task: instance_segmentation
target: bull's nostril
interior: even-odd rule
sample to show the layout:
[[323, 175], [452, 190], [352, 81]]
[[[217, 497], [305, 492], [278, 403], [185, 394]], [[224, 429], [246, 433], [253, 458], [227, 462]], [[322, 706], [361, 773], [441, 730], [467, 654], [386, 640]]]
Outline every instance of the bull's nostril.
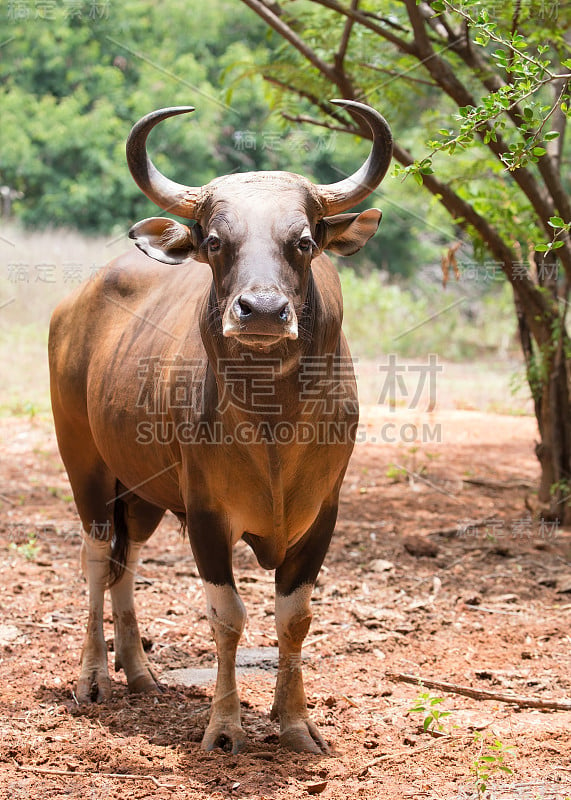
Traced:
[[244, 317], [248, 316], [252, 314], [252, 308], [241, 296], [237, 302], [238, 307], [240, 316]]
[[244, 325], [255, 325], [269, 327], [273, 325], [285, 326], [293, 315], [287, 297], [280, 293], [272, 291], [261, 292], [245, 291], [234, 300], [233, 307], [233, 312], [238, 321]]

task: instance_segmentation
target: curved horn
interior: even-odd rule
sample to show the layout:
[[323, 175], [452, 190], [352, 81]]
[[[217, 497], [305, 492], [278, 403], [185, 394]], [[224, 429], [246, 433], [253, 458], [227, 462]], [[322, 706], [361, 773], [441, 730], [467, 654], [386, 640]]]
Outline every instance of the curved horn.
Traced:
[[392, 136], [390, 128], [385, 119], [375, 110], [367, 105], [354, 101], [334, 99], [330, 101], [339, 106], [351, 109], [367, 123], [373, 134], [373, 142], [371, 151], [365, 163], [352, 175], [338, 182], [328, 185], [317, 185], [316, 187], [326, 208], [326, 215], [340, 213], [355, 206], [363, 200], [379, 185], [389, 166], [392, 155]]
[[127, 162], [131, 173], [136, 183], [149, 198], [164, 210], [188, 219], [194, 219], [195, 208], [201, 191], [201, 187], [189, 187], [175, 182], [167, 178], [156, 168], [147, 154], [146, 141], [151, 130], [160, 122], [173, 116], [194, 111], [194, 107], [188, 106], [166, 108], [153, 111], [142, 118], [134, 125], [127, 139], [126, 148]]

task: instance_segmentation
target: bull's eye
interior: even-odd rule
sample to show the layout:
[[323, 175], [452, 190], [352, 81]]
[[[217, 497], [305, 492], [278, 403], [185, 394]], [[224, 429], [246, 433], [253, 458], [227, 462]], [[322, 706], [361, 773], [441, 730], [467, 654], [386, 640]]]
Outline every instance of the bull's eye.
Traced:
[[221, 244], [220, 239], [216, 235], [212, 234], [207, 238], [206, 243], [208, 247], [209, 252], [214, 253], [220, 252]]
[[298, 245], [299, 250], [305, 253], [312, 251], [312, 250], [315, 245], [315, 243], [312, 238], [308, 236], [304, 236], [299, 240]]

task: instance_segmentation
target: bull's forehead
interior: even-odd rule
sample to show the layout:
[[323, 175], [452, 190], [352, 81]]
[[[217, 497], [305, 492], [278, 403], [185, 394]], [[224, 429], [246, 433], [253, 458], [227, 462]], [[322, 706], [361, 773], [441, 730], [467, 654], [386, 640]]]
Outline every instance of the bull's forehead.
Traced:
[[233, 222], [240, 220], [250, 222], [263, 219], [267, 222], [291, 219], [296, 216], [302, 216], [312, 221], [320, 219], [324, 212], [322, 201], [314, 185], [303, 177], [290, 172], [269, 171], [264, 172], [240, 173], [217, 178], [205, 186], [199, 214], [201, 221], [207, 223], [214, 218], [222, 215], [231, 217]]

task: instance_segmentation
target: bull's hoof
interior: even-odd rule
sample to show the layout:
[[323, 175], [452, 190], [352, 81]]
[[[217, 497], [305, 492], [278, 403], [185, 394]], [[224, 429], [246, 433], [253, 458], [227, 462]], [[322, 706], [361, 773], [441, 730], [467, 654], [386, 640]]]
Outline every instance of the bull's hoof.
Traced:
[[144, 694], [157, 695], [162, 694], [164, 690], [159, 683], [151, 669], [147, 668], [144, 672], [141, 672], [132, 678], [128, 676], [128, 685], [130, 693], [139, 694]]
[[107, 701], [111, 696], [111, 682], [107, 673], [102, 670], [93, 669], [87, 674], [80, 676], [77, 687], [76, 693], [76, 697], [79, 703], [103, 702]]
[[329, 751], [329, 747], [314, 723], [309, 720], [304, 719], [297, 722], [280, 732], [280, 743], [282, 747], [300, 753], [327, 754]]
[[243, 729], [240, 725], [231, 722], [211, 721], [206, 730], [202, 740], [202, 748], [209, 752], [218, 747], [234, 754], [237, 754], [245, 750], [247, 745], [247, 738]]

